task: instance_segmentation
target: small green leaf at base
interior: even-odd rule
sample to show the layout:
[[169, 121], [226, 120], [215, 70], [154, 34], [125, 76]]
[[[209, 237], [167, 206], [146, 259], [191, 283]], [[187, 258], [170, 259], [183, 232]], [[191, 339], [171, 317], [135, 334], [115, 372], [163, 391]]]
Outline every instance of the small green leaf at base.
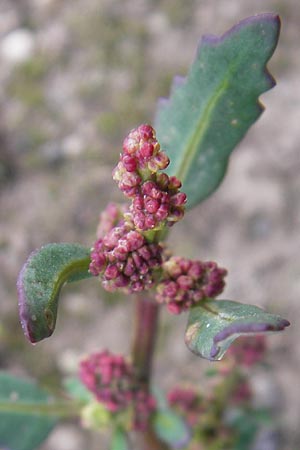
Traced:
[[160, 410], [156, 412], [152, 420], [154, 430], [159, 439], [169, 445], [173, 449], [180, 449], [186, 447], [191, 439], [191, 431], [190, 429], [182, 418], [174, 412], [168, 409], [164, 410]]
[[17, 284], [19, 303], [19, 311], [20, 321], [25, 335], [31, 343], [35, 343], [51, 335], [55, 328], [57, 312], [58, 300], [61, 288], [67, 282], [75, 281], [90, 277], [92, 275], [88, 272], [90, 260], [90, 250], [78, 244], [58, 243], [52, 243], [44, 246], [31, 254], [20, 272]]
[[217, 189], [225, 174], [231, 152], [243, 137], [249, 128], [261, 115], [263, 107], [259, 101], [259, 95], [273, 87], [276, 83], [265, 66], [276, 48], [279, 35], [280, 23], [279, 16], [272, 14], [260, 14], [243, 20], [220, 37], [209, 35], [202, 38], [195, 60], [186, 78], [175, 77], [169, 99], [162, 99], [158, 105], [155, 121], [157, 136], [162, 148], [168, 155], [171, 161], [166, 173], [177, 176], [183, 184], [182, 189], [187, 195], [187, 207], [191, 208], [202, 201]]
[[264, 334], [270, 332], [281, 331], [291, 323], [277, 315], [270, 314], [253, 305], [242, 304], [227, 300], [217, 300], [207, 299], [197, 306], [192, 308], [189, 315], [187, 328], [185, 336], [185, 341], [188, 348], [194, 353], [206, 359], [213, 360], [220, 360], [224, 355], [227, 349], [236, 338], [242, 335]]
[[20, 379], [0, 371], [0, 449], [21, 450], [33, 450], [43, 442], [58, 420], [58, 415], [48, 414], [43, 407], [51, 406], [51, 399], [46, 392], [34, 384], [26, 380]]

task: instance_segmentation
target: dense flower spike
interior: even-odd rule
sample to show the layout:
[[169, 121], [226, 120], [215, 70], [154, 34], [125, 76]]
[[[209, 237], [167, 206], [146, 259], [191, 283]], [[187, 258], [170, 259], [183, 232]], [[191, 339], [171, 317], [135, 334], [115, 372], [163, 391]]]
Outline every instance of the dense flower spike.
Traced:
[[115, 412], [125, 408], [129, 405], [133, 398], [132, 389], [132, 372], [131, 367], [125, 360], [123, 356], [113, 355], [107, 351], [103, 351], [103, 352], [92, 354], [86, 360], [82, 361], [80, 365], [79, 376], [83, 384], [94, 394], [98, 401], [104, 403], [108, 410]]
[[224, 278], [228, 272], [224, 269], [218, 267], [216, 263], [210, 262], [193, 261], [185, 258], [173, 256], [162, 265], [164, 274], [163, 278], [157, 286], [156, 300], [160, 303], [166, 303], [169, 311], [174, 314], [178, 314], [186, 310], [203, 299], [210, 297], [215, 297], [221, 293], [225, 285]]
[[146, 230], [156, 228], [160, 228], [167, 224], [168, 225], [172, 225], [183, 217], [184, 213], [184, 206], [186, 202], [186, 194], [179, 192], [182, 183], [175, 177], [169, 177], [166, 173], [156, 174], [151, 181], [145, 181], [141, 186], [139, 191], [134, 198], [130, 210], [131, 211], [134, 224], [139, 230]]
[[143, 124], [132, 130], [125, 139], [123, 143], [123, 153], [121, 157], [121, 161], [126, 171], [131, 172], [135, 172], [139, 171], [143, 174], [148, 171], [154, 173], [160, 170], [164, 170], [169, 164], [169, 159], [165, 153], [160, 150], [160, 146], [156, 138], [155, 131], [150, 125]]
[[169, 160], [165, 153], [160, 150], [160, 145], [156, 139], [154, 129], [149, 125], [142, 125], [131, 131], [123, 143], [123, 151], [118, 164], [113, 173], [113, 178], [117, 182], [120, 189], [126, 196], [132, 199], [132, 203], [130, 209], [134, 226], [138, 229], [144, 231], [151, 229], [160, 229], [167, 225], [172, 225], [183, 217], [184, 213], [184, 206], [186, 202], [186, 195], [179, 191], [181, 187], [181, 182], [175, 177], [170, 177], [165, 173], [159, 173], [157, 172], [164, 169], [169, 165]]
[[149, 244], [144, 236], [137, 231], [132, 229], [126, 224], [121, 226], [112, 228], [104, 237], [96, 241], [91, 253], [91, 257], [90, 272], [96, 276], [101, 274], [103, 287], [109, 291], [114, 291], [121, 288], [128, 293], [137, 292], [151, 288], [154, 282], [154, 272], [156, 268], [160, 267], [162, 260], [162, 248], [159, 244], [151, 243]]

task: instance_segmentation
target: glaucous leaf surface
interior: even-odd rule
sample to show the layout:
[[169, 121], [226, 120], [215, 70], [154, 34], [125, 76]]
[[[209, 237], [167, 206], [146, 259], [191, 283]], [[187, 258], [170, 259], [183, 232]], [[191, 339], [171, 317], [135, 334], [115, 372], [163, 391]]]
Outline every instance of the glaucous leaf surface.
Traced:
[[191, 309], [189, 315], [185, 338], [186, 345], [192, 352], [204, 358], [211, 360], [220, 360], [224, 355], [227, 349], [236, 338], [242, 335], [249, 335], [280, 331], [290, 324], [289, 322], [277, 315], [269, 314], [257, 306], [244, 304], [239, 303], [227, 300], [217, 300], [207, 299]]
[[176, 175], [183, 183], [182, 191], [186, 193], [188, 200], [187, 207], [191, 208], [203, 200], [217, 189], [225, 174], [230, 154], [251, 126], [262, 113], [263, 107], [259, 100], [260, 95], [274, 86], [275, 82], [265, 66], [276, 48], [280, 27], [279, 16], [272, 14], [260, 14], [243, 20], [220, 37], [212, 35], [204, 36], [200, 43], [195, 60], [186, 78], [175, 77], [169, 99], [160, 99], [155, 118], [155, 126], [159, 142], [170, 158], [171, 162], [167, 170], [169, 175]]

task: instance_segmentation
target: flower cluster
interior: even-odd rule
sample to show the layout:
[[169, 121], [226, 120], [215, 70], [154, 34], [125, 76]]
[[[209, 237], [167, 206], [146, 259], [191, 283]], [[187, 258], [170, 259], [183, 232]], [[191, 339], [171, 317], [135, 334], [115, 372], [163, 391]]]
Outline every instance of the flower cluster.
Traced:
[[168, 393], [167, 398], [169, 405], [176, 410], [186, 418], [187, 422], [192, 427], [199, 419], [200, 414], [203, 412], [203, 400], [201, 396], [193, 389], [189, 388], [175, 387]]
[[170, 177], [165, 173], [158, 173], [159, 170], [164, 170], [169, 164], [169, 159], [165, 153], [160, 150], [160, 146], [156, 138], [154, 129], [149, 125], [142, 125], [137, 128], [132, 130], [123, 142], [123, 152], [117, 165], [113, 172], [113, 178], [117, 182], [120, 189], [127, 197], [133, 199], [129, 209], [132, 216], [132, 220], [136, 228], [143, 231], [156, 229], [160, 229], [166, 225], [172, 225], [183, 217], [184, 213], [184, 206], [186, 202], [186, 195], [178, 190], [181, 188], [181, 182], [174, 176]]
[[99, 223], [97, 229], [96, 235], [98, 240], [102, 238], [115, 227], [118, 226], [124, 225], [125, 221], [124, 220], [124, 215], [127, 211], [127, 205], [120, 205], [112, 202], [111, 201], [101, 213], [99, 217]]
[[114, 355], [106, 351], [93, 354], [81, 362], [79, 372], [79, 376], [82, 382], [94, 395], [99, 403], [103, 403], [108, 410], [113, 413], [117, 413], [126, 409], [133, 407], [134, 412], [132, 428], [136, 430], [145, 430], [147, 426], [149, 417], [156, 407], [156, 403], [154, 397], [148, 392], [142, 389], [137, 388], [135, 381], [134, 372], [132, 366], [120, 355]]
[[241, 365], [241, 366], [250, 367], [262, 361], [265, 354], [266, 348], [266, 343], [265, 336], [258, 335], [256, 336], [251, 336], [239, 337], [234, 344], [230, 346], [227, 352], [227, 356], [233, 358], [234, 362]]
[[153, 243], [149, 243], [143, 235], [136, 230], [132, 229], [126, 224], [117, 227], [113, 227], [103, 238], [98, 239], [94, 245], [91, 254], [90, 272], [96, 276], [102, 274], [102, 284], [105, 289], [109, 291], [114, 291], [118, 289], [122, 289], [128, 293], [137, 292], [151, 288], [154, 281], [154, 272], [156, 268], [160, 267], [162, 260], [162, 248], [159, 244]]
[[114, 412], [126, 408], [132, 400], [132, 370], [130, 365], [125, 360], [123, 356], [119, 355], [113, 355], [107, 351], [93, 354], [86, 359], [82, 361], [80, 365], [79, 376], [82, 382], [95, 396], [98, 401], [104, 403], [108, 410]]
[[249, 403], [253, 395], [249, 381], [245, 378], [241, 377], [234, 387], [231, 394], [230, 401], [233, 405], [239, 405], [245, 403]]
[[225, 269], [218, 267], [215, 262], [208, 262], [194, 261], [180, 257], [174, 256], [163, 263], [163, 278], [157, 286], [157, 291], [156, 298], [159, 303], [166, 303], [169, 311], [174, 314], [179, 314], [205, 298], [215, 297], [223, 291], [225, 285], [224, 278], [228, 272]]
[[175, 176], [170, 176], [162, 171], [169, 165], [169, 159], [161, 149], [151, 125], [141, 125], [129, 133], [123, 143], [123, 150], [118, 164], [113, 172], [113, 177], [121, 190], [132, 202], [126, 207], [110, 203], [101, 215], [97, 231], [97, 239], [91, 251], [90, 273], [96, 276], [100, 275], [103, 287], [108, 291], [122, 290], [126, 294], [156, 288], [156, 301], [166, 304], [170, 313], [179, 314], [205, 298], [214, 298], [223, 291], [226, 270], [218, 267], [214, 262], [193, 261], [183, 258], [170, 256], [165, 249], [155, 240], [158, 236], [157, 232], [183, 218], [186, 195], [180, 191], [181, 183]]
[[134, 224], [138, 229], [145, 230], [157, 228], [161, 227], [162, 224], [172, 225], [183, 217], [184, 213], [184, 205], [186, 201], [186, 195], [179, 191], [182, 183], [175, 177], [170, 177], [165, 173], [155, 175], [155, 180], [147, 181], [143, 182], [134, 198], [130, 208]]
[[[123, 142], [123, 152], [121, 155], [119, 163], [113, 172], [113, 177], [115, 181], [117, 181], [120, 189], [124, 194], [130, 198], [136, 194], [135, 186], [138, 186], [142, 179], [147, 179], [151, 175], [155, 173], [159, 170], [164, 170], [169, 164], [169, 159], [165, 153], [160, 150], [160, 146], [155, 135], [155, 131], [150, 125], [142, 124], [130, 132]], [[135, 177], [137, 183], [133, 182]]]

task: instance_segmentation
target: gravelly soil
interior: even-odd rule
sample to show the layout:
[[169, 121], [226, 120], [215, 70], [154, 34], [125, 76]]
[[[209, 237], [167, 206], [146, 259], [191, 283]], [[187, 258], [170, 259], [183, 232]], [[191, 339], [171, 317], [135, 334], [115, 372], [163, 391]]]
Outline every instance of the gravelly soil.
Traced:
[[[99, 212], [107, 201], [121, 198], [109, 175], [118, 157], [121, 142], [127, 131], [143, 121], [151, 122], [157, 96], [168, 94], [171, 79], [176, 73], [185, 74], [201, 34], [209, 33], [220, 34], [239, 20], [251, 14], [268, 11], [281, 13], [282, 31], [279, 46], [269, 67], [279, 83], [277, 87], [262, 97], [267, 109], [233, 155], [227, 177], [218, 192], [208, 201], [188, 214], [186, 219], [173, 232], [171, 241], [178, 254], [205, 259], [214, 259], [230, 270], [225, 297], [263, 306], [291, 320], [292, 326], [284, 334], [270, 338], [269, 360], [274, 370], [266, 377], [258, 372], [256, 386], [261, 397], [275, 407], [284, 434], [285, 446], [280, 450], [296, 450], [300, 445], [299, 425], [300, 417], [300, 351], [297, 342], [300, 326], [299, 305], [300, 283], [299, 232], [300, 218], [299, 197], [300, 87], [299, 72], [300, 6], [297, 0], [202, 0], [111, 1], [81, 0], [1, 0], [0, 5], [0, 97], [2, 105], [0, 120], [0, 281], [0, 367], [13, 373], [42, 378], [43, 382], [54, 383], [59, 373], [68, 374], [75, 370], [78, 359], [85, 353], [103, 346], [119, 352], [129, 350], [132, 306], [103, 294], [94, 280], [65, 290], [59, 321], [53, 338], [32, 349], [24, 341], [17, 318], [15, 282], [19, 269], [29, 252], [47, 242], [68, 241], [92, 245]], [[186, 317], [171, 318], [163, 314], [163, 327], [155, 376], [163, 386], [188, 376], [198, 381], [199, 368], [206, 366], [187, 351], [182, 340]], [[98, 436], [87, 436], [73, 424], [58, 427], [41, 449], [72, 450], [99, 448]]]

